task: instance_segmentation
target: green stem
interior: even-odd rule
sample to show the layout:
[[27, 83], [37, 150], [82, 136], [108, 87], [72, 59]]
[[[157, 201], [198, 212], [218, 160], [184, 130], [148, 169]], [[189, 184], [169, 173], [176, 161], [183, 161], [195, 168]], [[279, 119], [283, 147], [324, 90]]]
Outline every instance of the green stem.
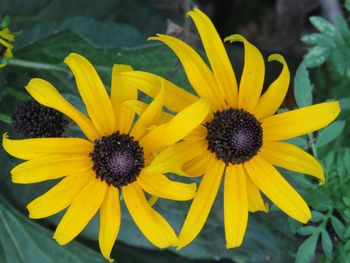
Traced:
[[5, 122], [3, 123], [11, 124], [12, 123], [11, 119], [12, 118], [8, 116], [8, 115], [0, 113], [0, 121]]
[[311, 144], [311, 149], [313, 154], [316, 159], [318, 158], [318, 154], [317, 149], [315, 144], [315, 140], [313, 135], [314, 134], [310, 133], [308, 135], [310, 146]]
[[36, 62], [24, 60], [14, 58], [10, 60], [9, 59], [8, 66], [14, 66], [27, 68], [31, 68], [43, 70], [54, 71], [58, 71], [63, 72], [69, 74], [69, 71], [61, 66], [59, 65], [50, 64], [38, 62]]

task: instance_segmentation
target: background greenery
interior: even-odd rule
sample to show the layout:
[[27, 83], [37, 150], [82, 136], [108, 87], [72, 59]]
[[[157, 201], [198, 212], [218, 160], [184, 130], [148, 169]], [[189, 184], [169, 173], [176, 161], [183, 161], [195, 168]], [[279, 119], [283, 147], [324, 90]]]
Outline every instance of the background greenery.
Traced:
[[[319, 132], [293, 140], [294, 143], [308, 150], [320, 159], [325, 169], [327, 183], [320, 188], [312, 178], [286, 171], [281, 171], [309, 203], [313, 211], [312, 221], [305, 227], [290, 219], [273, 206], [268, 214], [250, 214], [248, 230], [242, 248], [225, 250], [223, 223], [222, 194], [219, 193], [205, 228], [193, 243], [180, 251], [172, 249], [158, 251], [140, 233], [123, 206], [122, 227], [112, 254], [118, 262], [189, 262], [293, 262], [350, 262], [350, 144], [349, 136], [350, 84], [350, 33], [348, 20], [350, 7], [350, 1], [331, 1], [340, 7], [340, 12], [335, 15], [323, 7], [325, 1], [261, 1], [257, 0], [215, 1], [206, 0], [196, 3], [210, 15], [222, 36], [238, 32], [242, 33], [262, 50], [265, 57], [272, 52], [279, 52], [286, 56], [294, 78], [290, 91], [284, 103], [285, 108], [291, 109], [327, 100], [341, 100], [342, 113], [336, 122]], [[73, 77], [62, 61], [71, 52], [77, 52], [85, 56], [95, 64], [105, 83], [109, 89], [111, 68], [114, 63], [129, 63], [136, 69], [150, 71], [166, 77], [187, 89], [191, 90], [175, 56], [165, 46], [145, 41], [149, 36], [171, 30], [201, 49], [195, 30], [185, 17], [185, 10], [196, 4], [187, 1], [153, 0], [74, 0], [0, 0], [0, 13], [11, 17], [10, 30], [20, 32], [15, 42], [14, 57], [6, 68], [0, 70], [0, 131], [12, 133], [10, 117], [17, 104], [29, 97], [23, 89], [31, 77], [39, 77], [49, 80], [76, 106], [84, 110], [76, 90]], [[50, 188], [53, 182], [30, 185], [15, 185], [11, 183], [9, 172], [18, 162], [0, 149], [0, 262], [40, 262], [106, 262], [100, 255], [97, 243], [98, 231], [98, 216], [94, 219], [77, 239], [65, 247], [61, 247], [52, 240], [52, 232], [63, 213], [44, 220], [28, 220], [25, 208], [27, 203]], [[155, 207], [179, 230], [189, 206], [189, 202], [180, 203], [160, 200]], [[242, 66], [242, 51], [240, 46], [228, 47], [233, 66], [239, 74]], [[268, 63], [265, 87], [275, 78], [281, 68], [276, 63]]]

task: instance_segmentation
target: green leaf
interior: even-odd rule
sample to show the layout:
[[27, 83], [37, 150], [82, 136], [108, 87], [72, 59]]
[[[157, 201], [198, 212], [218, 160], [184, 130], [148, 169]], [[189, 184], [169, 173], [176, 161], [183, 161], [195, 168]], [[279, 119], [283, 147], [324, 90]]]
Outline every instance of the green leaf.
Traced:
[[319, 235], [320, 234], [314, 234], [306, 239], [301, 245], [298, 250], [296, 256], [296, 263], [309, 263], [311, 260], [315, 252], [316, 247]]
[[43, 263], [52, 262], [63, 263], [70, 262], [75, 263], [92, 262], [90, 263], [106, 262], [100, 255], [88, 248], [74, 241], [70, 244], [64, 247], [62, 247], [55, 242], [52, 237], [52, 233], [46, 229], [25, 218], [25, 217], [17, 212], [14, 208], [10, 206], [4, 198], [0, 195], [0, 244], [3, 249], [3, 258], [0, 257], [2, 263]]
[[317, 233], [318, 228], [314, 226], [304, 226], [306, 227], [301, 227], [298, 231], [299, 234], [305, 236], [311, 235], [315, 233], [316, 231]]
[[339, 100], [340, 105], [342, 110], [350, 110], [350, 97], [345, 97], [347, 98], [343, 98]]
[[331, 37], [334, 37], [336, 34], [336, 30], [334, 26], [332, 24], [322, 17], [316, 16], [314, 16], [309, 18], [310, 22], [322, 33]]
[[348, 148], [346, 148], [344, 155], [344, 159], [343, 159], [345, 166], [348, 176], [350, 176], [350, 149]]
[[329, 55], [329, 49], [326, 47], [320, 46], [316, 46], [312, 48], [311, 48], [305, 56], [304, 55], [303, 63], [305, 63], [306, 67], [310, 68], [317, 67], [323, 64], [327, 59]]
[[327, 47], [333, 47], [335, 44], [334, 40], [330, 37], [326, 35], [318, 33], [311, 33], [313, 34], [309, 34], [302, 37], [301, 40], [305, 43], [311, 45], [315, 45]]
[[317, 138], [316, 145], [318, 147], [322, 147], [326, 145], [336, 139], [342, 132], [345, 126], [345, 121], [335, 121], [327, 127], [320, 131]]
[[311, 221], [315, 223], [322, 221], [325, 217], [326, 216], [322, 213], [314, 210], [312, 212], [312, 216]]
[[330, 219], [331, 219], [331, 222], [332, 226], [340, 239], [344, 239], [346, 229], [343, 223], [336, 217], [332, 215]]
[[349, 240], [345, 243], [344, 248], [346, 251], [350, 251], [350, 240]]
[[312, 104], [312, 94], [313, 86], [310, 81], [309, 76], [308, 70], [306, 68], [304, 64], [301, 64], [297, 70], [294, 80], [294, 93], [297, 105], [300, 107], [308, 106]]
[[349, 12], [350, 10], [350, 0], [346, 0], [345, 3], [345, 7]]
[[5, 114], [0, 113], [0, 121], [1, 121], [7, 124], [11, 124], [11, 117]]
[[327, 231], [323, 230], [321, 233], [321, 239], [323, 251], [324, 251], [327, 257], [332, 258], [333, 254], [333, 245], [330, 237]]

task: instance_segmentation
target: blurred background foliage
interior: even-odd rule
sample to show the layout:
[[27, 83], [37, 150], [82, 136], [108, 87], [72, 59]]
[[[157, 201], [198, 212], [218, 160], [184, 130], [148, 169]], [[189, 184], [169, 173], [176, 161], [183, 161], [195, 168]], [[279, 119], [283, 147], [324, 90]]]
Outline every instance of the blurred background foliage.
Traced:
[[[266, 59], [268, 54], [278, 52], [285, 56], [291, 70], [293, 80], [283, 108], [290, 109], [328, 100], [340, 100], [342, 107], [341, 118], [320, 132], [292, 140], [296, 144], [309, 151], [321, 160], [326, 173], [326, 184], [320, 187], [313, 179], [287, 171], [281, 171], [308, 202], [313, 211], [312, 221], [305, 227], [290, 219], [273, 206], [268, 214], [250, 214], [248, 230], [242, 247], [226, 251], [224, 237], [222, 207], [222, 194], [219, 193], [208, 221], [198, 238], [189, 246], [179, 251], [172, 249], [158, 251], [139, 232], [124, 208], [122, 218], [122, 227], [112, 255], [119, 262], [127, 263], [170, 262], [201, 263], [218, 262], [350, 262], [350, 130], [349, 123], [350, 113], [350, 40], [349, 19], [350, 1], [324, 0], [223, 0], [219, 1], [207, 0], [194, 2], [182, 0], [29, 0], [0, 0], [0, 14], [10, 16], [10, 30], [20, 32], [15, 42], [14, 57], [5, 68], [0, 70], [0, 131], [13, 134], [10, 117], [17, 104], [29, 98], [24, 89], [30, 78], [39, 77], [49, 80], [75, 105], [85, 111], [75, 89], [74, 78], [62, 61], [71, 52], [77, 52], [85, 56], [95, 64], [105, 83], [109, 89], [111, 68], [114, 63], [131, 64], [135, 69], [148, 71], [162, 75], [187, 89], [191, 89], [175, 56], [161, 44], [146, 41], [148, 37], [157, 33], [168, 33], [184, 39], [200, 50], [201, 46], [198, 36], [190, 20], [185, 17], [186, 11], [197, 5], [210, 16], [222, 37], [235, 33], [241, 33], [260, 48]], [[0, 262], [28, 262], [32, 263], [61, 262], [106, 262], [100, 255], [97, 242], [98, 232], [98, 216], [94, 219], [77, 239], [65, 247], [61, 247], [52, 240], [52, 232], [63, 213], [44, 220], [34, 221], [27, 219], [26, 204], [50, 188], [53, 182], [30, 185], [15, 185], [11, 183], [9, 170], [18, 162], [0, 149]], [[190, 203], [161, 200], [154, 205], [172, 224], [179, 231]], [[227, 46], [234, 69], [240, 74], [243, 63], [242, 46]], [[267, 63], [265, 87], [279, 74], [280, 67], [277, 63]]]

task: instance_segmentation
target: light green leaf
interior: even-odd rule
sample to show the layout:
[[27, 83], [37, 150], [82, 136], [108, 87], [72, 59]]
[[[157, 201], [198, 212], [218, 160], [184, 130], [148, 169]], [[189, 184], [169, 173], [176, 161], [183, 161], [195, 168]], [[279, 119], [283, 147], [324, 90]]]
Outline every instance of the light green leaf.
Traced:
[[315, 252], [316, 247], [319, 235], [320, 234], [314, 234], [306, 239], [301, 245], [298, 250], [296, 256], [296, 263], [309, 263], [311, 260]]
[[350, 10], [350, 0], [346, 0], [345, 3], [345, 7], [349, 12]]
[[350, 97], [345, 97], [347, 98], [343, 98], [339, 100], [340, 105], [342, 110], [350, 110]]
[[327, 47], [329, 48], [334, 46], [335, 44], [334, 40], [330, 37], [326, 35], [319, 33], [311, 33], [313, 34], [309, 34], [302, 37], [301, 40], [305, 43], [311, 45], [315, 45]]
[[329, 50], [327, 47], [319, 46], [314, 46], [316, 47], [311, 48], [308, 52], [304, 57], [303, 62], [305, 63], [306, 67], [310, 68], [317, 67], [323, 64], [327, 59], [329, 55]]
[[316, 231], [317, 233], [317, 227], [313, 226], [304, 226], [306, 227], [301, 227], [298, 231], [299, 234], [305, 236], [311, 235], [315, 233]]
[[315, 223], [322, 221], [325, 217], [326, 216], [322, 213], [314, 210], [312, 212], [312, 216], [311, 221]]
[[317, 147], [321, 147], [326, 145], [336, 139], [342, 132], [345, 126], [345, 121], [335, 121], [327, 127], [320, 131], [317, 138], [316, 145]]
[[322, 17], [316, 16], [314, 16], [309, 18], [310, 22], [322, 33], [331, 37], [334, 37], [336, 34], [336, 30], [334, 26], [332, 24]]
[[323, 251], [324, 251], [327, 257], [332, 258], [333, 254], [333, 245], [330, 237], [327, 231], [323, 230], [321, 233], [321, 239]]
[[294, 80], [294, 93], [296, 101], [298, 107], [303, 107], [308, 106], [312, 104], [312, 94], [313, 86], [310, 81], [308, 70], [306, 68], [304, 64], [301, 64], [297, 70]]

